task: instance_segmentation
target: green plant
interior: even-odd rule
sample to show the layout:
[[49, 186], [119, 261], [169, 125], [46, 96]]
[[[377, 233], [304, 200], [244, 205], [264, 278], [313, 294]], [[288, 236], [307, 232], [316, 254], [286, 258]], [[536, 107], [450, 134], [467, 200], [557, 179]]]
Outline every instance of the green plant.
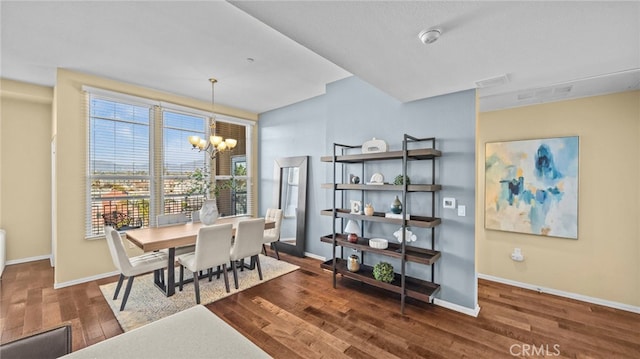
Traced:
[[189, 196], [194, 195], [209, 195], [212, 191], [216, 199], [219, 195], [221, 190], [235, 189], [236, 183], [234, 175], [230, 176], [233, 178], [216, 182], [217, 184], [210, 180], [210, 172], [205, 168], [197, 168], [188, 175], [188, 176], [185, 194]]
[[376, 280], [384, 282], [389, 283], [393, 281], [395, 276], [393, 266], [386, 262], [380, 262], [375, 264], [373, 268], [373, 275]]
[[205, 168], [197, 168], [192, 172], [188, 176], [186, 194], [190, 196], [191, 195], [206, 195], [210, 190], [212, 182], [209, 179], [209, 171]]
[[[403, 177], [401, 174], [395, 177], [394, 182], [395, 185], [402, 185], [404, 184]], [[409, 176], [405, 176], [407, 181], [407, 185], [411, 184]]]

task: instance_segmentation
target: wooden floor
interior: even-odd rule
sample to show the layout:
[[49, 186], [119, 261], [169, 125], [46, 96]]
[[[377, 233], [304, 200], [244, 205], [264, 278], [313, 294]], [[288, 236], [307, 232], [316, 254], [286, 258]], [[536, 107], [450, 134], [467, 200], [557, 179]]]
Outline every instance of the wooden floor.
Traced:
[[[282, 255], [282, 259], [300, 265], [301, 269], [208, 305], [210, 309], [275, 358], [454, 358], [465, 357], [480, 358], [547, 357], [590, 358], [640, 358], [640, 315], [482, 280], [478, 283], [480, 315], [475, 318], [436, 306], [416, 301], [409, 301], [404, 316], [400, 316], [398, 296], [344, 278], [338, 280], [338, 289], [332, 289], [331, 275], [319, 268], [320, 261], [307, 258], [303, 259]], [[123, 332], [99, 290], [99, 285], [115, 281], [115, 277], [56, 290], [52, 289], [53, 271], [47, 260], [7, 266], [0, 285], [0, 330], [2, 343], [36, 331], [68, 321], [73, 324], [73, 349], [77, 350]]]

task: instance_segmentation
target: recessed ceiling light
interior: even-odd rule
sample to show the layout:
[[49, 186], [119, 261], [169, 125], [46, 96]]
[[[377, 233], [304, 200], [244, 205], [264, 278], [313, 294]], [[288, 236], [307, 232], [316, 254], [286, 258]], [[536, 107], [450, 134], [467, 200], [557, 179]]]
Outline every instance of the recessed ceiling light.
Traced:
[[420, 32], [418, 36], [421, 41], [425, 44], [430, 44], [438, 40], [442, 32], [443, 31], [439, 28], [429, 28], [431, 29], [424, 30]]

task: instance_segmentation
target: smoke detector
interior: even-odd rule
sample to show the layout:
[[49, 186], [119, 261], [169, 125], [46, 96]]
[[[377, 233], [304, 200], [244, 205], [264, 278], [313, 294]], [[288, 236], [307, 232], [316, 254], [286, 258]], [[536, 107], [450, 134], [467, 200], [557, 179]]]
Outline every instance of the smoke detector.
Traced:
[[431, 29], [424, 30], [419, 33], [418, 38], [425, 44], [430, 44], [438, 40], [442, 32], [443, 31], [439, 28], [429, 28]]

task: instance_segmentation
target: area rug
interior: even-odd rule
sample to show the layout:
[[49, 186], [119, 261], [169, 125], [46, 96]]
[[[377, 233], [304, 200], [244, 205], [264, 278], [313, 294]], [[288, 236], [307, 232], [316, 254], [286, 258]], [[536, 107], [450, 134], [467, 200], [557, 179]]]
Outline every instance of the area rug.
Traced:
[[[196, 305], [195, 298], [194, 283], [185, 283], [182, 293], [176, 286], [176, 292], [172, 297], [167, 297], [154, 285], [152, 273], [135, 278], [125, 309], [121, 312], [120, 307], [126, 283], [124, 283], [117, 300], [112, 300], [117, 282], [100, 286], [103, 295], [109, 304], [121, 327], [126, 332]], [[223, 276], [217, 279], [213, 275], [213, 280], [203, 279], [199, 280], [200, 288], [201, 304], [205, 305], [228, 296], [298, 269], [298, 266], [266, 256], [260, 255], [260, 262], [264, 280], [260, 281], [257, 270], [238, 270], [239, 289], [235, 289], [233, 281], [233, 274], [229, 271], [230, 293], [226, 293]], [[179, 277], [179, 267], [176, 267], [176, 281]]]

